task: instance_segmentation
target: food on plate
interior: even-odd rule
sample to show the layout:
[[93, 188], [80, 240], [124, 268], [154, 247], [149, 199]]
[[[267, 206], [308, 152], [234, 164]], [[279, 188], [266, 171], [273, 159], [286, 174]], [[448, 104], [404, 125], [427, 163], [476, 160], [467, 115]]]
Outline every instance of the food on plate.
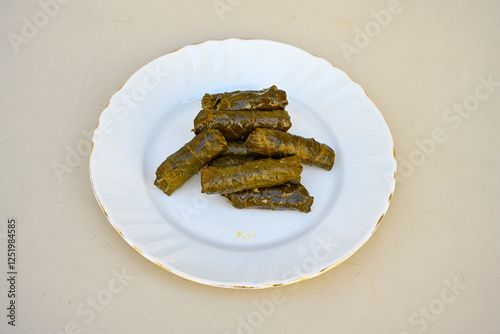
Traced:
[[290, 116], [286, 110], [268, 110], [264, 111], [246, 110], [229, 110], [225, 111], [213, 110], [201, 110], [196, 117], [194, 121], [194, 130], [196, 134], [208, 129], [216, 129], [220, 130], [227, 140], [242, 140], [246, 138], [250, 132], [257, 128], [271, 128], [283, 131], [287, 131], [291, 126]]
[[286, 92], [279, 89], [274, 85], [269, 88], [258, 91], [252, 90], [227, 92], [215, 94], [205, 94], [202, 100], [202, 109], [213, 110], [265, 110], [284, 109], [288, 103], [287, 99]]
[[244, 163], [244, 162], [256, 160], [260, 158], [256, 155], [241, 155], [227, 154], [229, 155], [220, 156], [211, 161], [210, 166], [217, 167], [224, 167], [236, 165]]
[[222, 155], [256, 155], [253, 153], [248, 151], [247, 147], [246, 146], [245, 141], [228, 141], [228, 147], [226, 151], [221, 154]]
[[218, 167], [223, 167], [235, 165], [250, 161], [256, 160], [262, 158], [258, 155], [252, 152], [248, 151], [244, 141], [228, 141], [228, 147], [221, 155], [210, 162], [208, 165]]
[[253, 152], [260, 155], [272, 157], [281, 157], [295, 155], [299, 159], [301, 163], [314, 165], [323, 168], [327, 170], [331, 170], [335, 159], [335, 152], [326, 144], [319, 143], [311, 137], [310, 139], [273, 129], [258, 128], [250, 133], [245, 143], [249, 151]]
[[224, 195], [235, 208], [255, 208], [275, 210], [297, 210], [303, 212], [310, 212], [314, 199], [300, 182], [303, 168], [301, 164], [311, 164], [328, 170], [332, 169], [335, 158], [335, 151], [328, 146], [313, 139], [287, 133], [291, 125], [290, 116], [285, 108], [288, 104], [286, 92], [274, 86], [261, 90], [236, 91], [213, 94], [205, 94], [202, 100], [202, 109], [194, 120], [194, 131], [197, 136], [168, 158], [158, 167], [154, 184], [169, 196], [201, 169], [201, 193]]
[[243, 208], [255, 208], [277, 210], [287, 210], [292, 209], [304, 212], [310, 212], [314, 197], [310, 196], [308, 190], [300, 183], [298, 184], [285, 184], [266, 188], [262, 188], [242, 191], [224, 195], [234, 207], [242, 209]]
[[213, 193], [225, 194], [252, 189], [270, 187], [286, 183], [292, 180], [299, 178], [303, 168], [299, 162], [293, 157], [277, 159], [268, 158], [251, 161], [236, 165], [224, 167], [216, 167], [210, 166], [201, 170], [201, 179], [202, 193], [215, 194]]
[[196, 135], [193, 139], [167, 158], [156, 170], [156, 179], [154, 184], [169, 196], [176, 190], [182, 186], [185, 182], [199, 171], [201, 167], [208, 163], [227, 149], [228, 145], [224, 137], [221, 132], [215, 129], [209, 129]]

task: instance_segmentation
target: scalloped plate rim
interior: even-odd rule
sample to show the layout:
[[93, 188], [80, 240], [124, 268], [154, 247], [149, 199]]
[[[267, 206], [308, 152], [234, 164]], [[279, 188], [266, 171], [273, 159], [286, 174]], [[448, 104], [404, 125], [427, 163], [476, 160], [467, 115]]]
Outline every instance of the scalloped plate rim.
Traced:
[[[192, 276], [186, 273], [177, 272], [166, 265], [158, 262], [150, 258], [128, 240], [110, 218], [106, 212], [96, 192], [94, 182], [92, 175], [92, 158], [94, 151], [94, 139], [93, 137], [89, 161], [89, 176], [92, 190], [101, 209], [107, 219], [114, 228], [130, 246], [150, 261], [164, 269], [176, 275], [194, 282], [217, 287], [240, 289], [260, 289], [287, 285], [308, 279], [316, 277], [339, 265], [350, 257], [366, 243], [375, 232], [386, 214], [395, 190], [397, 170], [397, 164], [393, 138], [386, 121], [379, 110], [379, 115], [385, 123], [389, 132], [394, 154], [394, 184], [385, 210], [372, 231], [365, 240], [362, 240], [358, 247], [339, 261], [321, 269], [314, 274], [297, 278], [289, 281], [263, 285], [255, 285], [221, 284], [219, 282]], [[112, 95], [100, 116], [99, 120], [104, 113], [108, 108], [111, 102], [136, 75], [148, 65], [167, 55], [187, 48], [201, 45], [206, 43], [232, 41], [236, 40], [241, 41], [257, 41], [270, 42], [294, 48], [302, 52], [308, 53], [311, 56], [328, 62], [334, 69], [346, 74], [353, 84], [362, 89], [362, 87], [351, 79], [346, 73], [336, 67], [330, 62], [325, 59], [292, 45], [281, 42], [263, 39], [237, 38], [218, 39], [213, 39], [191, 44], [184, 46], [157, 57], [141, 67], [130, 76], [119, 89]], [[378, 110], [364, 90], [363, 91], [367, 97], [375, 107]], [[95, 129], [99, 129], [99, 121]]]

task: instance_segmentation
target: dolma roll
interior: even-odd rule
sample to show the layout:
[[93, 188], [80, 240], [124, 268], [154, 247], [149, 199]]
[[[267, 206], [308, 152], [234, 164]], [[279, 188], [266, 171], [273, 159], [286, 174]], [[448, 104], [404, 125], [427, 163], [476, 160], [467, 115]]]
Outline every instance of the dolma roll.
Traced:
[[319, 143], [312, 138], [308, 139], [281, 131], [270, 129], [259, 128], [249, 134], [245, 143], [249, 151], [253, 152], [260, 155], [274, 157], [280, 157], [293, 155], [297, 156], [301, 163], [314, 165], [323, 168], [327, 170], [331, 170], [335, 159], [335, 152], [326, 144]]
[[256, 155], [253, 153], [248, 151], [248, 149], [244, 141], [228, 141], [228, 147], [226, 151], [225, 151], [220, 155], [238, 155], [242, 156], [247, 155]]
[[246, 91], [237, 91], [214, 94], [205, 94], [202, 100], [202, 109], [213, 110], [265, 110], [284, 109], [288, 103], [285, 91], [279, 89], [274, 85], [269, 88], [258, 91], [254, 91], [250, 90]]
[[236, 165], [244, 163], [248, 161], [253, 161], [258, 159], [260, 158], [256, 155], [237, 155], [230, 154], [222, 156], [221, 156], [211, 161], [209, 165], [215, 167], [224, 167]]
[[207, 110], [201, 110], [196, 117], [194, 121], [194, 130], [196, 134], [211, 128], [220, 130], [227, 140], [242, 140], [246, 138], [250, 132], [257, 128], [271, 128], [286, 131], [291, 127], [290, 117], [287, 111], [283, 110], [256, 111], [250, 110], [231, 110], [227, 111]]
[[182, 186], [185, 182], [199, 171], [201, 167], [209, 162], [227, 149], [228, 145], [223, 135], [218, 130], [210, 129], [197, 134], [195, 137], [176, 152], [166, 158], [166, 159], [158, 168], [156, 172], [156, 179], [154, 184], [169, 196], [176, 190]]
[[212, 193], [226, 194], [244, 190], [269, 187], [286, 183], [291, 180], [299, 178], [303, 168], [297, 160], [293, 157], [278, 159], [266, 158], [226, 167], [214, 167], [210, 166], [201, 170], [201, 179], [202, 193], [214, 194]]
[[[254, 161], [263, 158], [255, 154], [247, 155], [236, 155], [230, 154], [228, 155], [220, 156], [211, 161], [208, 165], [215, 167], [223, 167], [232, 166], [244, 163], [248, 161]], [[302, 178], [300, 176], [287, 182], [293, 184], [298, 184]]]
[[245, 208], [256, 208], [276, 210], [297, 210], [303, 212], [310, 212], [314, 197], [310, 196], [308, 190], [300, 183], [298, 184], [287, 184], [265, 188], [256, 189], [237, 192], [225, 195], [233, 206], [240, 209]]

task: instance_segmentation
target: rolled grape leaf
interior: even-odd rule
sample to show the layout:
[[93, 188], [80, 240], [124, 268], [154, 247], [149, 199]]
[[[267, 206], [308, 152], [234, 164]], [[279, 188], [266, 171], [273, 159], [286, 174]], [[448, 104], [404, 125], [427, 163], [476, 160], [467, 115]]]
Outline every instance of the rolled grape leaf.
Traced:
[[[245, 163], [245, 162], [257, 160], [263, 158], [255, 154], [251, 155], [234, 155], [230, 154], [230, 155], [219, 156], [210, 162], [209, 165], [215, 167], [223, 167], [232, 166]], [[302, 178], [300, 176], [287, 182], [291, 184], [298, 184]]]
[[285, 91], [279, 89], [274, 85], [269, 88], [258, 91], [254, 91], [250, 90], [246, 91], [237, 91], [214, 94], [205, 94], [202, 100], [202, 109], [213, 110], [265, 110], [284, 109], [288, 103]]
[[238, 155], [242, 156], [249, 155], [256, 155], [253, 153], [248, 151], [248, 150], [244, 141], [228, 141], [228, 147], [226, 151], [221, 154], [222, 155]]
[[323, 168], [327, 170], [331, 170], [335, 159], [335, 151], [325, 144], [319, 143], [312, 138], [310, 139], [271, 129], [258, 128], [249, 135], [245, 143], [249, 151], [253, 152], [260, 155], [272, 157], [281, 157], [293, 155], [297, 156], [301, 163], [314, 165]]
[[314, 199], [303, 185], [299, 183], [300, 184], [287, 184], [265, 188], [256, 189], [237, 192], [225, 195], [233, 206], [240, 209], [247, 208], [255, 208], [277, 210], [297, 210], [303, 212], [310, 212]]
[[228, 148], [218, 157], [213, 160], [209, 163], [210, 166], [219, 167], [225, 167], [244, 163], [244, 162], [256, 160], [262, 158], [255, 153], [248, 151], [244, 141], [228, 141]]
[[213, 160], [212, 161], [209, 165], [215, 167], [224, 167], [236, 165], [244, 163], [248, 161], [253, 161], [260, 158], [256, 155], [239, 155], [227, 154], [229, 155], [220, 156]]
[[225, 167], [216, 167], [210, 166], [201, 170], [201, 179], [202, 193], [214, 194], [212, 193], [226, 194], [250, 189], [270, 187], [286, 183], [291, 180], [299, 178], [302, 171], [302, 167], [295, 157], [287, 157], [289, 158], [275, 159], [269, 158], [246, 162], [241, 164]]
[[199, 171], [201, 167], [209, 162], [227, 149], [228, 145], [223, 135], [218, 130], [210, 129], [197, 134], [191, 141], [186, 144], [176, 152], [169, 156], [158, 168], [156, 172], [156, 179], [154, 184], [169, 196], [176, 190], [182, 186], [185, 182]]
[[286, 131], [291, 127], [290, 117], [287, 111], [283, 110], [258, 111], [232, 110], [224, 111], [210, 110], [201, 110], [196, 117], [194, 121], [194, 130], [196, 134], [211, 128], [220, 130], [227, 140], [244, 140], [250, 132], [257, 128], [271, 128]]

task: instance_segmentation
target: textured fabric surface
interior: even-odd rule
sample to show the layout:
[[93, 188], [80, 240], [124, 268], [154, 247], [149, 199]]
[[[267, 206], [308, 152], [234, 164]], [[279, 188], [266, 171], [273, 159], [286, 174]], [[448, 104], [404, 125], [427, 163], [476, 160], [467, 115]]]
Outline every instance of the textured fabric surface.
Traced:
[[[496, 1], [373, 0], [369, 1], [250, 1], [246, 0], [168, 1], [27, 1], [3, 1], [0, 7], [0, 150], [2, 173], [0, 180], [0, 277], [0, 332], [39, 333], [474, 333], [492, 333], [500, 331], [497, 308], [500, 295], [499, 197], [500, 57], [500, 3]], [[341, 265], [316, 278], [280, 288], [260, 290], [230, 290], [201, 285], [176, 276], [151, 263], [127, 244], [107, 221], [92, 193], [88, 168], [91, 137], [100, 114], [110, 98], [136, 70], [154, 58], [191, 43], [230, 37], [270, 39], [294, 45], [332, 62], [360, 84], [382, 112], [392, 132], [398, 156], [398, 179], [392, 204], [379, 229], [361, 249]], [[8, 326], [9, 289], [7, 259], [8, 219], [16, 220], [16, 327]]]

